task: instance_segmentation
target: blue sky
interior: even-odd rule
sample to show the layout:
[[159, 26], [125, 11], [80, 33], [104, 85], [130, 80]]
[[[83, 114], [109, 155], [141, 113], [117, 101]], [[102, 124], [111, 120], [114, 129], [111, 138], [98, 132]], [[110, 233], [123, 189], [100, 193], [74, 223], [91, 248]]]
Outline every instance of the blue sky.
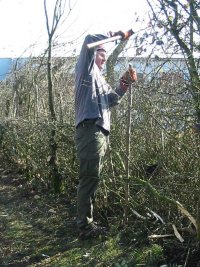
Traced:
[[[99, 1], [95, 0], [72, 0], [70, 1], [72, 9], [69, 16], [67, 16], [69, 4], [69, 0], [66, 0], [66, 11], [62, 21], [56, 33], [58, 35], [56, 39], [57, 44], [60, 44], [60, 48], [54, 53], [65, 55], [72, 52], [72, 46], [79, 47], [85, 34], [89, 32], [96, 33], [111, 31], [128, 30], [131, 28], [137, 30], [145, 25], [135, 25], [134, 21], [137, 16], [141, 18], [146, 16], [148, 7], [145, 0], [136, 1], [132, 0], [124, 0], [120, 1], [112, 0], [103, 0]], [[34, 55], [38, 55], [46, 48], [47, 40], [47, 36], [44, 12], [43, 4], [43, 0], [0, 0], [0, 29], [1, 33], [0, 52], [0, 57], [14, 57]], [[52, 12], [55, 0], [47, 0], [50, 19], [52, 16]]]

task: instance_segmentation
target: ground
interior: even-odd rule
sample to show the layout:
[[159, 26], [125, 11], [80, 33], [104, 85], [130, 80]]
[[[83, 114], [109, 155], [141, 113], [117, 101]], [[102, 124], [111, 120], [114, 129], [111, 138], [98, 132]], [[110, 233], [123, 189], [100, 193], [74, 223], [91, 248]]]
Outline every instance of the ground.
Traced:
[[112, 241], [106, 241], [100, 238], [92, 241], [86, 241], [82, 242], [77, 239], [77, 233], [75, 225], [75, 206], [72, 200], [66, 199], [65, 195], [56, 196], [47, 192], [40, 193], [36, 192], [29, 185], [24, 177], [16, 171], [2, 168], [0, 168], [0, 255], [0, 266], [18, 267], [27, 266], [94, 266], [111, 266], [109, 262], [106, 264], [107, 261], [113, 260], [121, 254], [120, 248], [118, 251], [113, 251], [113, 246]]
[[[57, 195], [49, 194], [48, 191], [42, 193], [34, 189], [23, 175], [19, 171], [4, 167], [0, 167], [0, 267], [20, 267], [49, 266], [56, 267], [61, 266], [65, 267], [88, 266], [93, 267], [98, 266], [113, 267], [144, 266], [159, 267], [163, 265], [166, 259], [164, 253], [167, 247], [171, 258], [176, 257], [177, 262], [186, 262], [187, 253], [182, 248], [179, 241], [174, 242], [174, 239], [168, 242], [164, 249], [160, 246], [156, 244], [148, 243], [146, 232], [141, 226], [141, 222], [138, 232], [134, 231], [121, 229], [120, 233], [115, 227], [111, 228], [109, 236], [106, 239], [101, 237], [91, 241], [78, 241], [75, 223], [75, 203], [65, 195]], [[184, 266], [194, 267], [200, 266], [200, 262], [198, 258], [194, 264]], [[182, 266], [184, 265], [166, 265], [164, 266]], [[135, 224], [132, 228], [135, 229]], [[191, 254], [191, 251], [186, 250]]]

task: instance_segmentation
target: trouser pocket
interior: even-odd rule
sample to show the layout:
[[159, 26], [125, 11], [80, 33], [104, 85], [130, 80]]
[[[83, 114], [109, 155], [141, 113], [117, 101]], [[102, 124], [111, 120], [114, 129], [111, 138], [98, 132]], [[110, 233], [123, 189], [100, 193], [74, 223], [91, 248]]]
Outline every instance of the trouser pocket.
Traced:
[[107, 148], [107, 136], [94, 124], [89, 124], [83, 127], [78, 127], [76, 130], [76, 136], [75, 138], [76, 142], [77, 154], [78, 158], [87, 160], [102, 157], [104, 156]]

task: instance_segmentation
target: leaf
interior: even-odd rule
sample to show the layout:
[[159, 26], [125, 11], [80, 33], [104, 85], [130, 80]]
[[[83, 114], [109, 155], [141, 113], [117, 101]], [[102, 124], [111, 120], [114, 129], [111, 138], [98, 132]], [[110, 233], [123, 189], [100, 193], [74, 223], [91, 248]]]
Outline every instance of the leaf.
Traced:
[[131, 209], [134, 214], [141, 219], [146, 220], [147, 218], [140, 214], [136, 211], [132, 209]]
[[189, 8], [189, 3], [185, 4], [184, 3], [184, 8], [187, 9]]
[[45, 254], [40, 254], [44, 257], [50, 258], [48, 257], [51, 257]]
[[122, 170], [126, 170], [125, 165], [121, 156], [119, 152], [115, 152], [115, 155], [118, 161], [118, 168], [122, 168]]
[[175, 225], [174, 224], [172, 225], [174, 232], [175, 236], [176, 236], [182, 244], [184, 242], [184, 240], [178, 231]]
[[154, 235], [150, 235], [149, 238], [150, 239], [156, 239], [161, 238], [172, 237], [173, 235], [172, 234], [168, 234], [160, 235], [152, 234]]
[[91, 253], [90, 252], [86, 252], [83, 256], [83, 257], [87, 257], [86, 258], [90, 256]]
[[51, 158], [51, 156], [48, 156], [47, 158], [47, 162], [50, 162]]
[[157, 40], [156, 43], [156, 45], [163, 45], [165, 43], [161, 40]]
[[50, 213], [56, 214], [56, 211], [54, 209], [50, 209], [49, 212]]
[[160, 216], [155, 212], [149, 209], [149, 210], [156, 219], [158, 221], [159, 221], [163, 224], [164, 224], [164, 220], [160, 217], [162, 216]]
[[182, 205], [177, 201], [176, 202], [178, 207], [183, 214], [188, 217], [188, 219], [192, 222], [196, 229], [197, 231], [197, 223], [195, 219]]
[[140, 37], [140, 46], [145, 40], [145, 38], [144, 37]]
[[123, 267], [127, 267], [127, 264], [125, 259], [123, 259], [121, 263], [121, 266]]

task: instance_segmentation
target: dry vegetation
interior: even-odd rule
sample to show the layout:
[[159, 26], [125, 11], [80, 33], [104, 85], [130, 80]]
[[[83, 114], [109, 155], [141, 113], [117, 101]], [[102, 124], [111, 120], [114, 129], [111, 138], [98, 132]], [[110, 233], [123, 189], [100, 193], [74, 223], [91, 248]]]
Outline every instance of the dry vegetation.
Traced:
[[[114, 52], [107, 65], [107, 78], [113, 88], [124, 67], [131, 63], [140, 70], [138, 81], [123, 99], [120, 105], [112, 111], [112, 130], [110, 136], [110, 147], [106, 156], [101, 185], [97, 195], [96, 216], [100, 222], [110, 227], [110, 233], [107, 240], [98, 240], [82, 244], [77, 241], [74, 223], [78, 170], [74, 140], [74, 69], [77, 58], [52, 58], [49, 50], [48, 57], [30, 58], [22, 61], [18, 60], [11, 74], [0, 85], [0, 151], [2, 165], [0, 178], [1, 188], [0, 204], [2, 213], [0, 217], [1, 237], [1, 266], [116, 266], [145, 266], [152, 267], [164, 265], [173, 266], [196, 267], [200, 266], [199, 250], [200, 234], [200, 101], [199, 60], [194, 57], [194, 52], [199, 52], [199, 44], [195, 41], [200, 32], [198, 11], [199, 1], [191, 0], [184, 5], [179, 1], [158, 0], [152, 10], [149, 30], [138, 34], [133, 41], [137, 56], [141, 55], [142, 67], [138, 68], [138, 58], [117, 58], [128, 43], [121, 43]], [[150, 45], [161, 45], [163, 55], [169, 55], [163, 60], [154, 53], [154, 47], [149, 57], [143, 59], [142, 55]], [[173, 55], [180, 52], [183, 59], [175, 59]]]
[[[118, 242], [111, 245], [105, 244], [105, 251], [110, 245], [112, 261], [108, 258], [104, 259], [100, 254], [95, 266], [112, 266], [116, 263], [125, 260], [125, 264], [133, 264], [133, 254], [128, 256], [123, 250], [129, 249], [143, 253], [146, 247], [157, 251], [147, 266], [164, 262], [184, 264], [193, 260], [199, 261], [197, 255], [199, 239], [199, 219], [198, 215], [200, 166], [199, 147], [199, 135], [194, 128], [194, 111], [191, 98], [188, 92], [188, 84], [180, 73], [173, 73], [172, 69], [167, 75], [162, 73], [156, 76], [144, 77], [135, 84], [132, 93], [131, 122], [129, 166], [129, 177], [127, 177], [127, 131], [128, 123], [127, 118], [128, 94], [117, 109], [113, 110], [112, 123], [112, 132], [110, 138], [110, 148], [105, 159], [105, 166], [102, 176], [102, 184], [98, 193], [96, 214], [101, 222], [110, 226], [111, 230], [110, 242]], [[56, 115], [56, 121], [53, 127], [49, 117], [45, 70], [43, 68], [44, 60], [38, 58], [25, 62], [23, 68], [14, 72], [6, 81], [1, 84], [1, 116], [0, 141], [2, 161], [16, 167], [19, 172], [23, 174], [23, 181], [15, 183], [16, 176], [1, 176], [1, 186], [11, 185], [8, 189], [18, 191], [17, 196], [10, 191], [5, 194], [13, 194], [16, 199], [9, 200], [9, 196], [5, 195], [1, 200], [3, 215], [7, 209], [10, 218], [2, 217], [3, 237], [6, 242], [24, 242], [27, 248], [22, 246], [11, 255], [12, 245], [4, 245], [2, 266], [37, 266], [24, 264], [42, 261], [46, 250], [61, 263], [65, 253], [81, 246], [77, 242], [74, 224], [77, 177], [77, 164], [74, 143], [73, 74], [75, 59], [54, 59], [53, 68], [54, 96]], [[57, 156], [57, 166], [62, 177], [61, 192], [57, 197], [54, 193], [54, 184], [50, 174], [49, 161], [50, 156], [49, 138], [52, 127], [56, 130]], [[41, 229], [48, 231], [48, 238], [45, 233], [40, 234], [50, 245], [46, 248], [43, 241], [33, 238], [34, 242], [38, 242], [38, 252], [31, 249], [32, 244], [26, 240], [27, 230], [21, 226], [17, 228], [15, 215], [22, 217], [23, 224], [29, 224], [29, 216], [34, 231], [38, 231], [36, 225], [40, 221]], [[16, 229], [6, 228], [6, 219], [15, 224]], [[119, 244], [126, 246], [115, 256], [120, 260], [115, 259], [114, 253], [115, 249], [119, 249]], [[60, 232], [71, 239], [66, 242], [56, 234]], [[63, 223], [68, 216], [72, 231]], [[145, 262], [144, 254], [135, 264]], [[68, 262], [67, 265], [45, 265], [41, 266], [75, 266]], [[81, 266], [94, 266], [92, 260], [90, 264]], [[17, 261], [17, 265], [8, 265]], [[74, 211], [67, 213], [68, 208]], [[15, 211], [11, 218], [11, 210]], [[176, 247], [176, 253], [171, 249]], [[53, 249], [55, 242], [57, 248]], [[97, 251], [92, 252], [97, 256]], [[55, 260], [50, 256], [51, 261]], [[128, 193], [128, 203], [126, 198]]]

